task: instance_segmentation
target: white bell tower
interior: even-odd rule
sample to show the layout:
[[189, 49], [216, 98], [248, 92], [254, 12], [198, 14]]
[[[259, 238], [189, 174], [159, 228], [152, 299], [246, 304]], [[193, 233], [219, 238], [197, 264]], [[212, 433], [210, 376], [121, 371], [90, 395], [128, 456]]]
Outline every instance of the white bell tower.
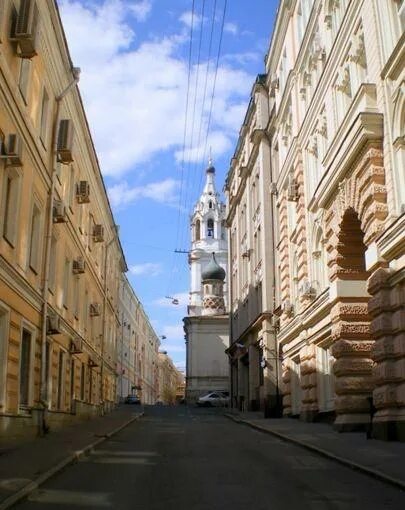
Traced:
[[[218, 264], [227, 272], [227, 239], [225, 221], [225, 205], [220, 200], [220, 196], [215, 187], [215, 170], [210, 159], [206, 173], [206, 182], [202, 193], [194, 208], [191, 220], [191, 250], [189, 256], [189, 260], [191, 275], [191, 285], [188, 312], [188, 316], [202, 315], [202, 304], [203, 300], [202, 285], [202, 274], [209, 263], [214, 252]], [[225, 297], [225, 309], [227, 309], [226, 290], [226, 284], [224, 293]]]

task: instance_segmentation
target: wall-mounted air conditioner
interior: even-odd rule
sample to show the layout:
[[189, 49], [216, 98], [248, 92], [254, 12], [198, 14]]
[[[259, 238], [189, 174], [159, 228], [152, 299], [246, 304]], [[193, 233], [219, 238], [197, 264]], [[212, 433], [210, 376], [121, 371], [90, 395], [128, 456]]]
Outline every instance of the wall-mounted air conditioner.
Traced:
[[67, 222], [67, 219], [66, 208], [63, 202], [59, 200], [54, 199], [53, 204], [53, 222], [56, 223], [63, 223]]
[[290, 176], [288, 180], [287, 187], [287, 200], [290, 201], [298, 201], [299, 195], [298, 188], [298, 184], [295, 179], [291, 176]]
[[47, 335], [50, 335], [61, 334], [62, 330], [61, 329], [61, 321], [59, 316], [55, 314], [49, 314], [47, 317]]
[[37, 55], [36, 46], [36, 40], [38, 21], [38, 12], [35, 0], [20, 0], [20, 5], [16, 20], [14, 32], [10, 36], [10, 40], [17, 43], [17, 53], [20, 58], [26, 58], [30, 59]]
[[86, 264], [83, 258], [80, 257], [73, 261], [73, 263], [72, 270], [74, 274], [81, 274], [85, 273], [85, 270]]
[[90, 186], [88, 181], [82, 180], [84, 181], [79, 181], [76, 186], [76, 195], [77, 201], [79, 204], [88, 203], [90, 202]]
[[77, 337], [77, 338], [72, 339], [70, 343], [70, 348], [69, 350], [70, 354], [79, 354], [83, 352], [83, 341], [81, 338]]
[[8, 135], [5, 141], [1, 144], [0, 159], [6, 159], [6, 167], [18, 167], [22, 166], [22, 142], [21, 138], [18, 134], [14, 133]]
[[100, 303], [91, 303], [90, 306], [90, 316], [93, 317], [100, 316], [101, 314], [101, 307]]
[[104, 240], [104, 226], [100, 224], [97, 224], [93, 226], [93, 241], [96, 242], [103, 242]]
[[74, 129], [72, 120], [68, 119], [62, 119], [59, 123], [59, 127], [57, 145], [57, 157], [59, 162], [63, 164], [70, 164], [73, 160], [73, 156], [72, 152], [73, 142]]

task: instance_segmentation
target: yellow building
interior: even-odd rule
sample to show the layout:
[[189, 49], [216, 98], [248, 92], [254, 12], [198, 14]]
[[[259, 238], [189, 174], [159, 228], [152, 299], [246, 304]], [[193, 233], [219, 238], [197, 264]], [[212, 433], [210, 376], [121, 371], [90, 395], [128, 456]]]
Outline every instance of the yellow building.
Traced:
[[117, 361], [118, 381], [117, 390], [118, 400], [124, 400], [129, 394], [138, 394], [143, 404], [154, 404], [157, 398], [158, 388], [158, 352], [160, 341], [152, 327], [140, 301], [134, 291], [125, 275], [122, 274], [119, 295], [121, 323], [117, 344]]
[[0, 4], [0, 187], [1, 199], [0, 224], [0, 434], [33, 433], [83, 416], [101, 413], [112, 408], [116, 399], [116, 337], [119, 326], [118, 287], [120, 276], [126, 265], [102, 179], [77, 83], [79, 70], [73, 67], [55, 1], [2, 0]]
[[[159, 354], [159, 386], [158, 401], [168, 404], [175, 404], [179, 395], [180, 399], [184, 397], [184, 382], [184, 378], [175, 366], [172, 360], [168, 355], [166, 351], [161, 351]], [[183, 393], [180, 392], [182, 388]]]

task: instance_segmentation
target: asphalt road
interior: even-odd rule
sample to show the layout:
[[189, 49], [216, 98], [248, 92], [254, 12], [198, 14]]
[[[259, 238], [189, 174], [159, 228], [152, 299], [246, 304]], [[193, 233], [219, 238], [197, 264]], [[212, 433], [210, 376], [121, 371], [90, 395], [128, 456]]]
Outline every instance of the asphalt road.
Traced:
[[316, 510], [380, 510], [405, 508], [405, 493], [331, 461], [257, 431], [233, 422], [222, 416], [220, 411], [182, 407], [147, 407], [145, 417], [129, 426], [77, 464], [69, 467], [31, 495], [28, 500], [18, 505], [19, 510], [85, 509], [154, 510], [289, 510], [294, 508]]

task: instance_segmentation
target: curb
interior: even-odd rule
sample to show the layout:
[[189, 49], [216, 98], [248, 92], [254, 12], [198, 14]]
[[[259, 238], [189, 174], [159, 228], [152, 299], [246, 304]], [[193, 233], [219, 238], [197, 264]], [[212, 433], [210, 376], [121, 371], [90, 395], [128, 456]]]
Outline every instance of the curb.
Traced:
[[84, 447], [83, 449], [75, 451], [57, 464], [46, 471], [39, 476], [33, 481], [29, 483], [21, 489], [2, 501], [0, 504], [0, 510], [5, 510], [11, 507], [21, 500], [26, 498], [29, 494], [38, 488], [49, 479], [69, 465], [76, 463], [80, 459], [88, 454], [93, 449], [122, 430], [135, 421], [139, 420], [144, 415], [144, 411], [128, 420], [123, 424], [102, 436], [102, 437]]
[[379, 480], [385, 483], [405, 491], [405, 482], [396, 478], [391, 477], [380, 471], [372, 469], [363, 465], [342, 457], [336, 455], [331, 452], [296, 439], [276, 431], [271, 430], [243, 419], [234, 416], [230, 414], [224, 413], [224, 416], [237, 423], [245, 425], [257, 430], [274, 436], [286, 442], [292, 443], [300, 447], [323, 456], [340, 464]]

